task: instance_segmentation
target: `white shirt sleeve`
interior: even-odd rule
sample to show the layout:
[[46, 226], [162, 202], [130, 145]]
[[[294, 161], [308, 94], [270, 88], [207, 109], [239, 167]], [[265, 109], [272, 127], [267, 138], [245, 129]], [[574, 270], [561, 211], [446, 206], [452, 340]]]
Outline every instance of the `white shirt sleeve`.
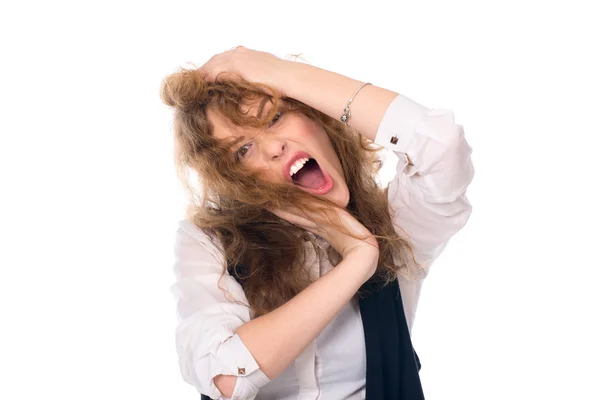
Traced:
[[174, 247], [175, 260], [174, 271], [177, 280], [171, 287], [171, 293], [176, 297], [178, 322], [176, 333], [176, 343], [180, 369], [183, 379], [188, 383], [196, 387], [199, 393], [207, 395], [212, 399], [224, 399], [212, 379], [219, 374], [236, 376], [237, 380], [232, 399], [254, 399], [259, 388], [271, 381], [260, 369], [254, 358], [236, 333], [239, 327], [250, 320], [250, 309], [241, 285], [226, 272], [222, 277], [223, 265], [223, 256], [207, 235], [189, 221], [181, 220], [177, 229]]
[[399, 159], [396, 168], [396, 174], [389, 186], [388, 197], [394, 225], [401, 236], [408, 237], [413, 246], [417, 262], [424, 264], [422, 269], [416, 271], [417, 279], [425, 278], [433, 261], [439, 256], [452, 236], [460, 230], [469, 219], [472, 209], [466, 195], [466, 191], [474, 176], [474, 169], [471, 159], [472, 149], [465, 139], [463, 127], [455, 124], [453, 111], [444, 109], [431, 110], [400, 94], [392, 101], [381, 122], [374, 142], [394, 152]]

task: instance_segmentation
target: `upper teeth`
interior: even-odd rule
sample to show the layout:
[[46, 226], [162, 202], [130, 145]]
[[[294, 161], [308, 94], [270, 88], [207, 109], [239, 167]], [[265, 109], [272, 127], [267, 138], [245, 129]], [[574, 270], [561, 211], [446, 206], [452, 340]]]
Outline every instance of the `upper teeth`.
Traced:
[[290, 176], [291, 176], [298, 172], [304, 165], [309, 159], [310, 158], [300, 158], [302, 159], [298, 159], [290, 168]]

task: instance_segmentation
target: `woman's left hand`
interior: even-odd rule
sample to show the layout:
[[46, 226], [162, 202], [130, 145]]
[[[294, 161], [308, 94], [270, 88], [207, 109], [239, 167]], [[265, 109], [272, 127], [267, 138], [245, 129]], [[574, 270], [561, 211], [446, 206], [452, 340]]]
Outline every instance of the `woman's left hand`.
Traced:
[[246, 80], [252, 82], [260, 83], [268, 85], [283, 95], [281, 88], [277, 84], [278, 78], [282, 72], [286, 61], [279, 58], [270, 53], [248, 49], [242, 46], [237, 47], [219, 54], [215, 55], [199, 69], [207, 74], [208, 79], [212, 80], [216, 79], [217, 75], [222, 72], [232, 72], [237, 73]]

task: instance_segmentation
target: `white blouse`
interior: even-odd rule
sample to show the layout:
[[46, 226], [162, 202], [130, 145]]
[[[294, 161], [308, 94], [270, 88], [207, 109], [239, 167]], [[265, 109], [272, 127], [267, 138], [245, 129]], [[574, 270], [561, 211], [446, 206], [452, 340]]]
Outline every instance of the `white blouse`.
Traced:
[[[238, 327], [251, 319], [250, 308], [242, 288], [234, 278], [227, 273], [219, 283], [223, 266], [223, 257], [218, 244], [212, 243], [208, 236], [186, 219], [179, 221], [174, 248], [176, 281], [170, 288], [176, 299], [179, 324], [176, 331], [176, 343], [181, 373], [184, 380], [212, 399], [225, 399], [213, 382], [213, 377], [220, 374], [238, 376], [232, 399], [365, 399], [366, 355], [361, 317], [356, 296], [281, 375], [271, 380], [262, 372], [251, 354], [236, 333]], [[389, 185], [388, 197], [394, 225], [398, 234], [410, 240], [417, 260], [425, 268], [398, 275], [409, 332], [413, 325], [422, 283], [435, 259], [439, 256], [452, 236], [464, 226], [473, 211], [465, 193], [475, 173], [471, 158], [472, 149], [464, 138], [463, 126], [455, 124], [453, 112], [445, 109], [431, 110], [400, 94], [390, 105], [383, 117], [374, 142], [393, 151], [399, 158], [395, 176]], [[323, 275], [333, 267], [325, 259], [320, 265], [313, 250], [307, 241], [307, 251], [316, 257], [310, 258], [315, 277]], [[322, 249], [328, 246], [327, 241], [317, 238]]]

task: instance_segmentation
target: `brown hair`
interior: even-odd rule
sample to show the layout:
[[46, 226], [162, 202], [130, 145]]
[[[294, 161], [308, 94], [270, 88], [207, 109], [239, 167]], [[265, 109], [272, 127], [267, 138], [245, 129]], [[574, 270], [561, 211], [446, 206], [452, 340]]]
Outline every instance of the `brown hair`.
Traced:
[[[176, 171], [188, 198], [185, 217], [221, 244], [225, 257], [223, 274], [227, 269], [244, 282], [243, 288], [255, 316], [262, 315], [285, 303], [311, 283], [305, 264], [304, 252], [305, 241], [310, 240], [319, 256], [325, 256], [305, 230], [278, 217], [267, 210], [293, 206], [306, 210], [318, 211], [330, 215], [327, 210], [339, 206], [325, 199], [310, 194], [293, 185], [269, 182], [261, 179], [257, 173], [242, 169], [224, 142], [212, 137], [212, 126], [207, 116], [207, 109], [215, 111], [236, 126], [258, 128], [265, 127], [280, 110], [302, 113], [324, 129], [341, 163], [351, 198], [345, 209], [377, 237], [380, 253], [376, 278], [386, 284], [397, 278], [398, 271], [416, 262], [409, 242], [399, 236], [394, 229], [388, 207], [387, 188], [383, 189], [377, 184], [377, 174], [382, 165], [377, 153], [381, 148], [340, 122], [295, 99], [282, 97], [268, 86], [249, 82], [229, 74], [220, 74], [216, 80], [209, 82], [200, 70], [183, 68], [163, 79], [160, 95], [163, 102], [174, 109], [174, 152]], [[250, 113], [248, 107], [270, 101], [274, 106], [264, 115]], [[330, 245], [326, 255], [333, 266], [341, 262], [341, 257]], [[394, 253], [400, 266], [394, 263]], [[234, 266], [244, 266], [242, 271]]]

